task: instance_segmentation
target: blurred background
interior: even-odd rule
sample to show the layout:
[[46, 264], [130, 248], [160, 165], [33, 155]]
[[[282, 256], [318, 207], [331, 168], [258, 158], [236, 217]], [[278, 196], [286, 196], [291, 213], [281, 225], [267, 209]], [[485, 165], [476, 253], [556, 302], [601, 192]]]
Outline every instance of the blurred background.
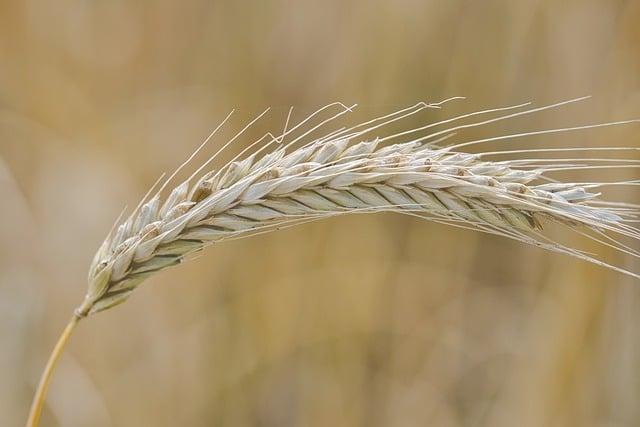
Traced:
[[[330, 102], [360, 103], [358, 117], [383, 114], [414, 103], [463, 95], [469, 98], [417, 116], [407, 127], [471, 111], [528, 101], [551, 102], [591, 94], [595, 98], [577, 105], [462, 134], [460, 138], [640, 117], [640, 0], [477, 0], [173, 1], [1, 0], [0, 9], [0, 426], [22, 426], [43, 365], [60, 331], [84, 295], [89, 261], [124, 205], [133, 206], [160, 174], [176, 167], [233, 108], [238, 108], [229, 128], [237, 129], [269, 105], [274, 108], [257, 129], [281, 131], [290, 105], [297, 119]], [[82, 322], [66, 350], [50, 388], [42, 426], [570, 426], [640, 426], [640, 283], [615, 272], [514, 242], [404, 217], [384, 214], [338, 218], [212, 247], [196, 262], [184, 264], [146, 282], [126, 304]], [[640, 146], [639, 129], [632, 126], [505, 142], [500, 146]], [[597, 179], [634, 178], [634, 171], [595, 171]], [[605, 253], [607, 259], [639, 271], [628, 259]], [[639, 202], [636, 194], [622, 191], [611, 197]], [[208, 148], [210, 155], [230, 130]], [[246, 137], [235, 148], [253, 141]]]

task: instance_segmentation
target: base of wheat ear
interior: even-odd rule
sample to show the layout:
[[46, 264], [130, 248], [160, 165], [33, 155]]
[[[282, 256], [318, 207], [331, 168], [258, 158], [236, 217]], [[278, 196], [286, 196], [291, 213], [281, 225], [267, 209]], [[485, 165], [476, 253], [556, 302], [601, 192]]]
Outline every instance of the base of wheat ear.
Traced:
[[[462, 152], [461, 148], [488, 142], [630, 123], [634, 120], [499, 136], [445, 146], [443, 141], [461, 130], [557, 107], [583, 98], [525, 110], [528, 104], [475, 112], [389, 135], [381, 135], [389, 125], [429, 108], [440, 108], [441, 104], [420, 104], [347, 128], [341, 128], [314, 138], [309, 135], [354, 108], [335, 103], [323, 108], [278, 136], [266, 135], [218, 170], [203, 173], [204, 165], [189, 179], [179, 184], [164, 199], [162, 193], [175, 174], [154, 194], [149, 194], [126, 220], [113, 229], [98, 251], [90, 268], [88, 294], [76, 314], [84, 316], [104, 310], [124, 301], [143, 280], [165, 268], [180, 263], [189, 255], [213, 243], [341, 214], [389, 211], [428, 218], [434, 221], [496, 234], [598, 263], [636, 277], [635, 273], [602, 262], [576, 249], [558, 244], [543, 234], [543, 222], [551, 220], [588, 234], [592, 239], [635, 257], [639, 253], [623, 243], [624, 239], [639, 240], [640, 233], [634, 226], [638, 206], [601, 200], [599, 189], [607, 185], [637, 185], [638, 181], [573, 183], [558, 181], [547, 176], [552, 172], [581, 169], [638, 167], [638, 160], [597, 158], [490, 160], [497, 155], [551, 152], [638, 151], [634, 148], [579, 148], [518, 150], [473, 154]], [[314, 126], [310, 122], [322, 112], [337, 107], [336, 114]], [[491, 114], [499, 116], [469, 123], [464, 120]], [[424, 135], [426, 131], [454, 123], [462, 123]]]

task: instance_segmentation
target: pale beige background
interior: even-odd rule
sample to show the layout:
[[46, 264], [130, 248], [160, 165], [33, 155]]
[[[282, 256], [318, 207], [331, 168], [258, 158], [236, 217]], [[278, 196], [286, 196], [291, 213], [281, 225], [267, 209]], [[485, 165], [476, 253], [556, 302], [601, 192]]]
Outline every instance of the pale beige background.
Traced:
[[[531, 100], [549, 102], [592, 93], [594, 100], [574, 107], [467, 134], [466, 137], [640, 116], [640, 2], [636, 0], [477, 0], [171, 1], [1, 0], [0, 9], [0, 426], [22, 426], [36, 381], [58, 333], [84, 293], [87, 264], [121, 207], [134, 204], [160, 173], [176, 166], [233, 107], [239, 108], [234, 127], [266, 106], [275, 107], [264, 128], [280, 129], [290, 104], [300, 115], [330, 101], [358, 102], [365, 114], [376, 114], [419, 101], [466, 95], [468, 100], [420, 117], [424, 121], [470, 110]], [[176, 268], [150, 280], [124, 305], [82, 323], [61, 362], [50, 391], [42, 426], [574, 426], [631, 426], [640, 424], [640, 283], [585, 263], [499, 239], [396, 216], [378, 215], [339, 218], [214, 247], [199, 260]], [[637, 126], [526, 140], [525, 145], [640, 145]], [[631, 260], [611, 258], [633, 269]]]

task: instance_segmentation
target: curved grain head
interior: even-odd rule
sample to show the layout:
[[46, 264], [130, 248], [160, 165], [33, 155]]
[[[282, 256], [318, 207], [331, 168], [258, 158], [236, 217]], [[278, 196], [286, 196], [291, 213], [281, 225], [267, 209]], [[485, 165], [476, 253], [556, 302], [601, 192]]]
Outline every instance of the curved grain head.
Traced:
[[[560, 106], [579, 99], [537, 108], [522, 109], [530, 104], [475, 112], [389, 135], [389, 125], [430, 108], [439, 108], [440, 104], [419, 104], [349, 127], [327, 132], [321, 137], [310, 136], [353, 108], [337, 104], [327, 106], [276, 137], [268, 133], [219, 170], [206, 171], [209, 161], [188, 179], [169, 191], [163, 191], [175, 175], [166, 180], [160, 191], [145, 197], [138, 208], [112, 230], [96, 254], [90, 268], [88, 293], [76, 314], [83, 316], [104, 310], [124, 301], [141, 282], [157, 272], [180, 262], [208, 245], [337, 215], [388, 211], [417, 216], [437, 222], [499, 235], [590, 261], [638, 277], [635, 273], [603, 262], [591, 255], [557, 243], [545, 233], [545, 223], [552, 221], [583, 234], [600, 243], [637, 258], [638, 252], [622, 242], [629, 240], [636, 242], [640, 236], [634, 225], [638, 206], [603, 200], [599, 191], [605, 182], [578, 183], [558, 181], [549, 177], [551, 173], [568, 170], [597, 168], [598, 158], [494, 160], [497, 156], [525, 153], [529, 150], [469, 154], [464, 149], [487, 142], [629, 123], [617, 122], [499, 136], [445, 146], [444, 142], [458, 131]], [[635, 167], [638, 161], [626, 158], [617, 161], [609, 159], [604, 167]], [[576, 147], [563, 149], [532, 149], [530, 157], [541, 151], [560, 152], [608, 150]], [[319, 112], [338, 110], [333, 116], [316, 124]], [[624, 181], [606, 185], [633, 185], [638, 183]], [[619, 149], [628, 155], [636, 149]], [[230, 141], [239, 137], [253, 121]]]

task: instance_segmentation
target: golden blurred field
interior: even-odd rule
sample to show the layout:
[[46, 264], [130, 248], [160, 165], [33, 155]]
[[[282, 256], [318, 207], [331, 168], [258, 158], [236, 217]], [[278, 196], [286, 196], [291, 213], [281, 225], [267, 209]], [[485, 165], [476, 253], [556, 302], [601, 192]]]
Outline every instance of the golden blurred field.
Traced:
[[[123, 206], [134, 206], [160, 173], [175, 168], [232, 108], [238, 108], [233, 129], [268, 106], [274, 107], [261, 129], [280, 130], [290, 105], [299, 117], [330, 102], [360, 103], [360, 115], [382, 114], [406, 105], [464, 94], [468, 99], [420, 116], [422, 123], [462, 112], [531, 100], [543, 103], [589, 94], [595, 98], [579, 105], [468, 133], [464, 137], [640, 117], [640, 0], [481, 0], [168, 1], [1, 0], [0, 5], [0, 407], [0, 426], [22, 426], [40, 372], [60, 330], [84, 294], [86, 272], [92, 255]], [[640, 426], [640, 283], [601, 268], [509, 241], [399, 216], [373, 215], [344, 217], [216, 246], [196, 262], [184, 264], [146, 282], [126, 304], [83, 322], [67, 348], [50, 389], [42, 426]], [[514, 146], [640, 146], [640, 128], [633, 126], [522, 140]], [[640, 270], [631, 260], [616, 258], [622, 265]], [[625, 199], [638, 202], [639, 196], [628, 192]]]

